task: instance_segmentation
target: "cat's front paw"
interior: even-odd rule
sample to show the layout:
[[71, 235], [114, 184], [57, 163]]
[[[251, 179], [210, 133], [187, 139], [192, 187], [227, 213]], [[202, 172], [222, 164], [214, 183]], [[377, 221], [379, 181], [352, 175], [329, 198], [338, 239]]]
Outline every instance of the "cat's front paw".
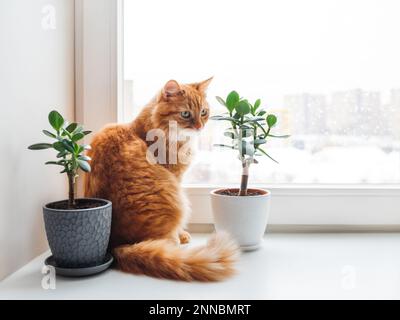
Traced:
[[185, 231], [181, 231], [179, 234], [179, 239], [181, 244], [185, 244], [190, 242], [191, 238], [190, 234], [189, 233]]

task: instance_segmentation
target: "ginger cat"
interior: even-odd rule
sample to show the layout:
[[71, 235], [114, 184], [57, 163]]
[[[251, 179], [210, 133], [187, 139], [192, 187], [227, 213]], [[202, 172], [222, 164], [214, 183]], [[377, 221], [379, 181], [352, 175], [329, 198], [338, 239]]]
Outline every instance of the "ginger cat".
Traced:
[[[209, 117], [209, 108], [206, 98], [206, 91], [211, 79], [202, 82], [182, 85], [173, 80], [168, 81], [156, 97], [146, 106], [131, 124], [111, 124], [96, 134], [91, 144], [92, 150], [87, 154], [91, 157], [92, 172], [86, 176], [85, 187], [85, 196], [103, 198], [111, 200], [113, 205], [113, 215], [110, 245], [119, 268], [123, 271], [138, 274], [144, 274], [156, 277], [189, 281], [215, 281], [224, 279], [234, 273], [233, 265], [238, 254], [238, 248], [226, 234], [214, 234], [205, 246], [192, 248], [184, 248], [178, 245], [189, 242], [190, 236], [184, 229], [189, 213], [188, 202], [180, 185], [182, 175], [188, 166], [187, 162], [174, 161], [185, 144], [179, 141], [174, 145], [169, 136], [171, 123], [176, 123], [178, 130], [198, 131], [203, 128]], [[155, 141], [146, 141], [146, 137], [152, 129], [161, 129], [165, 135], [167, 162], [155, 163], [148, 160], [148, 150]], [[190, 157], [192, 149], [187, 148], [184, 153]]]

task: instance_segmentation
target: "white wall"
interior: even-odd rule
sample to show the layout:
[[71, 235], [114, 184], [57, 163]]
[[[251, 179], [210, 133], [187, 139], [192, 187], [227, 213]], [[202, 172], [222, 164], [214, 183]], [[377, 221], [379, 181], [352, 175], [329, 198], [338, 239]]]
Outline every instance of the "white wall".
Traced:
[[30, 151], [25, 148], [30, 144], [50, 140], [41, 133], [42, 129], [48, 128], [47, 115], [50, 110], [55, 108], [72, 121], [74, 114], [74, 0], [0, 0], [0, 280], [10, 273], [14, 271], [47, 248], [42, 216], [41, 206], [47, 202], [66, 198], [66, 178], [58, 173], [59, 168], [44, 165], [44, 161], [51, 160], [54, 156], [54, 152], [48, 150], [42, 151]]

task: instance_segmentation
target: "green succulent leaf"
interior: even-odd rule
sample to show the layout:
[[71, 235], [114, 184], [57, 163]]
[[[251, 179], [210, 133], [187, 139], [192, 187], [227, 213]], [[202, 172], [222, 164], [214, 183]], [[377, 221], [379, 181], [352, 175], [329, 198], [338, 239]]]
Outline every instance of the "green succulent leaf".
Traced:
[[54, 161], [48, 161], [44, 164], [46, 165], [50, 164], [55, 165], [64, 166], [64, 164]]
[[267, 123], [269, 128], [272, 128], [277, 122], [277, 117], [275, 115], [271, 114], [269, 114], [266, 119]]
[[255, 139], [254, 142], [255, 145], [259, 145], [264, 144], [267, 142], [265, 139]]
[[247, 101], [243, 100], [237, 103], [235, 107], [236, 112], [241, 115], [245, 115], [249, 113], [250, 113], [251, 109], [249, 103]]
[[78, 157], [79, 160], [90, 161], [91, 159], [91, 157], [84, 155], [82, 155]]
[[79, 166], [82, 170], [86, 172], [90, 172], [91, 170], [91, 168], [88, 162], [84, 160], [79, 160], [78, 158], [77, 162]]
[[93, 132], [89, 130], [84, 131], [82, 132], [85, 136]]
[[58, 158], [62, 158], [66, 156], [67, 154], [68, 156], [68, 152], [66, 151], [61, 151], [63, 152], [59, 152], [56, 157]]
[[64, 123], [64, 119], [61, 115], [60, 113], [59, 113], [55, 110], [54, 110], [50, 112], [48, 118], [50, 124], [58, 133]]
[[236, 134], [234, 132], [226, 131], [225, 133], [224, 131], [224, 136], [228, 137], [232, 139], [235, 139], [236, 138]]
[[39, 150], [48, 149], [53, 147], [53, 145], [48, 143], [38, 143], [36, 144], [31, 145], [27, 148], [30, 150]]
[[223, 98], [222, 98], [218, 96], [216, 96], [216, 99], [221, 105], [226, 106], [226, 103]]
[[240, 129], [253, 129], [253, 127], [247, 123], [240, 125]]
[[56, 135], [52, 133], [47, 130], [42, 130], [43, 133], [47, 136], [53, 138], [57, 138], [57, 136]]
[[80, 146], [76, 143], [74, 141], [73, 145], [74, 153], [77, 155], [79, 155]]
[[215, 116], [210, 116], [209, 119], [214, 120], [218, 120], [224, 116], [218, 115], [213, 115]]
[[74, 131], [73, 132], [74, 135], [78, 133], [84, 132], [83, 131], [83, 127], [79, 125], [78, 125]]
[[239, 94], [235, 91], [233, 91], [229, 93], [226, 99], [226, 106], [230, 113], [231, 112], [235, 109], [236, 104], [238, 103], [240, 99]]
[[53, 143], [52, 147], [61, 153], [61, 152], [65, 153], [64, 152], [66, 153], [67, 152], [65, 147], [63, 143], [60, 141], [56, 141], [58, 142]]
[[231, 121], [235, 121], [238, 120], [232, 117], [217, 116], [213, 116], [211, 117], [210, 118], [210, 119], [215, 120], [220, 120]]
[[265, 121], [266, 120], [262, 117], [252, 117], [254, 118], [249, 118], [244, 121], [244, 123], [248, 122], [252, 122], [252, 123]]
[[242, 115], [236, 112], [233, 117], [236, 121], [237, 120], [241, 119]]
[[261, 100], [259, 99], [257, 99], [254, 104], [253, 109], [255, 110], [259, 109], [258, 108], [261, 104]]
[[78, 124], [76, 123], [72, 123], [70, 124], [64, 129], [70, 133], [75, 132], [73, 131], [77, 128]]
[[276, 135], [268, 134], [269, 137], [278, 138], [288, 138], [291, 136], [289, 135]]
[[71, 134], [65, 129], [62, 128], [60, 134], [60, 136], [56, 138], [60, 141], [67, 136], [69, 138], [71, 138]]
[[73, 142], [70, 141], [66, 139], [63, 139], [61, 142], [66, 150], [67, 150], [72, 153], [74, 153], [75, 149], [74, 148]]
[[266, 152], [262, 149], [260, 148], [258, 148], [258, 152], [259, 151], [265, 155], [273, 161], [277, 163], [280, 163], [277, 161], [273, 158]]
[[215, 144], [212, 146], [219, 147], [223, 147], [231, 149], [234, 149], [234, 146], [231, 146], [223, 144]]
[[82, 132], [81, 132], [74, 134], [72, 137], [72, 141], [74, 141], [74, 142], [79, 140], [83, 138], [84, 138], [85, 134]]

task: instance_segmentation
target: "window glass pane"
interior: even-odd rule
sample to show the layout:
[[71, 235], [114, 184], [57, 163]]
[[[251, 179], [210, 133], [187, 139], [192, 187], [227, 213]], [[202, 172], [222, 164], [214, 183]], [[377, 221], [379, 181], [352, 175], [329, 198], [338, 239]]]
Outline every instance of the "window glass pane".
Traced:
[[[267, 111], [277, 113], [279, 121], [274, 133], [291, 135], [291, 139], [268, 141], [269, 153], [281, 163], [276, 164], [266, 158], [259, 158], [260, 163], [251, 167], [250, 183], [400, 183], [400, 44], [398, 40], [400, 2], [387, 0], [326, 0], [277, 1], [255, 0], [184, 0], [149, 0], [143, 1], [125, 0], [124, 25], [124, 43], [125, 103], [133, 106], [134, 113], [138, 112], [170, 78], [185, 82], [199, 81], [214, 75], [208, 96], [214, 114], [223, 111], [215, 99], [216, 95], [224, 96], [233, 89], [253, 101], [260, 97]], [[200, 148], [195, 162], [185, 177], [187, 183], [206, 184], [239, 183], [241, 167], [235, 152], [213, 148], [212, 144], [221, 142], [221, 124], [209, 121], [202, 133]]]

